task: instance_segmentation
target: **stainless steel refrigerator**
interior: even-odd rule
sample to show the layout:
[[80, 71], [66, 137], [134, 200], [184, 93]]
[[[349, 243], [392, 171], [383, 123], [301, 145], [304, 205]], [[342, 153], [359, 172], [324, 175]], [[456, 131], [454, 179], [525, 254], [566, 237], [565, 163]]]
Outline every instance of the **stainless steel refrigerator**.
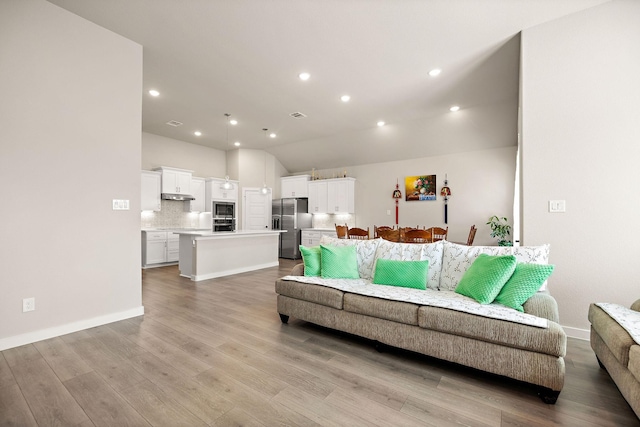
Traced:
[[275, 230], [286, 230], [286, 233], [280, 233], [279, 244], [279, 257], [291, 259], [300, 259], [301, 255], [299, 249], [301, 242], [301, 230], [304, 228], [312, 228], [312, 217], [308, 210], [308, 199], [304, 198], [293, 199], [292, 197], [286, 199], [277, 199], [272, 201], [272, 228]]

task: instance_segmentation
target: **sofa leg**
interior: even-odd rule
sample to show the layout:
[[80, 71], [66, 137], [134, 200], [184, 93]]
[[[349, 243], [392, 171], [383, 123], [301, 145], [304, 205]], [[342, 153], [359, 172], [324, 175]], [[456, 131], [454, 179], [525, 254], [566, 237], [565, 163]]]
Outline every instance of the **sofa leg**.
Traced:
[[545, 387], [539, 387], [538, 391], [538, 395], [544, 403], [549, 404], [555, 404], [557, 400], [560, 393], [560, 391], [556, 391]]
[[604, 369], [605, 371], [606, 369], [606, 368], [598, 357], [596, 356], [598, 364], [599, 364], [600, 368]]
[[282, 314], [279, 313], [280, 318], [282, 323], [285, 324], [287, 324], [290, 316]]

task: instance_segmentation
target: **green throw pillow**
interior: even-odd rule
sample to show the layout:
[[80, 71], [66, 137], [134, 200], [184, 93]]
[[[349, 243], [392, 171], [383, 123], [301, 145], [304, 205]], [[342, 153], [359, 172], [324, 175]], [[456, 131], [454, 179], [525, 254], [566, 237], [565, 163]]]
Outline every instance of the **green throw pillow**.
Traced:
[[480, 254], [469, 268], [464, 274], [456, 288], [455, 292], [472, 298], [482, 304], [489, 304], [494, 301], [502, 288], [514, 272], [517, 262], [514, 255], [498, 256], [492, 256], [485, 254]]
[[504, 286], [494, 301], [509, 307], [513, 308], [521, 312], [524, 312], [523, 304], [533, 295], [538, 291], [544, 282], [554, 270], [554, 265], [544, 264], [536, 264], [518, 263], [513, 274]]
[[429, 260], [419, 261], [401, 261], [397, 260], [377, 259], [373, 281], [374, 284], [380, 284], [419, 289], [425, 290], [428, 278], [428, 270]]
[[311, 247], [306, 247], [300, 244], [299, 248], [302, 255], [304, 266], [304, 276], [320, 276], [321, 272], [321, 250], [319, 246]]
[[334, 278], [359, 279], [356, 251], [356, 246], [347, 246], [341, 247], [320, 245], [321, 251], [321, 276], [325, 278]]

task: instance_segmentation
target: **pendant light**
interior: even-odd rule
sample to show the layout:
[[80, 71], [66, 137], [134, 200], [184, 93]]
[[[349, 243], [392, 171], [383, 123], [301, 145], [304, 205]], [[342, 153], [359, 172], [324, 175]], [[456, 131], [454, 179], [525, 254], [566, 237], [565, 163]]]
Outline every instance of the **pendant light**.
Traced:
[[[264, 177], [263, 186], [261, 190], [262, 194], [266, 195], [267, 193], [268, 195], [269, 190], [266, 184], [267, 173], [266, 168], [267, 170], [267, 163], [266, 150], [265, 152], [264, 172]], [[265, 140], [266, 138], [268, 129], [267, 128], [263, 128], [263, 130], [265, 134]]]
[[[226, 119], [226, 143], [227, 153], [229, 150], [229, 119], [230, 115], [229, 113], [225, 113], [224, 115]], [[226, 190], [230, 190], [232, 187], [230, 181], [228, 173], [225, 177], [225, 181], [222, 187]], [[227, 168], [228, 170], [228, 166], [227, 164]], [[228, 164], [228, 159], [227, 162]]]

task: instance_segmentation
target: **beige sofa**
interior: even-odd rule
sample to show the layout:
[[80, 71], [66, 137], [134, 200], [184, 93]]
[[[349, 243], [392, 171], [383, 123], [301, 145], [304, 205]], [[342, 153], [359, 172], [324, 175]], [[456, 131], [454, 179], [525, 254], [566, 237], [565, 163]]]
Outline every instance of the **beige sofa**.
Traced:
[[[357, 294], [317, 284], [297, 282], [295, 276], [304, 276], [304, 264], [296, 265], [290, 275], [276, 280], [277, 309], [283, 323], [287, 323], [290, 316], [302, 320], [367, 338], [388, 345], [405, 349], [537, 385], [539, 395], [545, 403], [555, 403], [564, 383], [566, 343], [566, 336], [560, 325], [556, 301], [546, 290], [537, 293], [524, 303], [524, 312], [548, 320], [546, 329], [449, 309]], [[466, 269], [480, 253], [495, 254], [514, 253], [519, 260], [525, 262], [544, 263], [548, 255], [548, 246], [531, 248], [469, 247], [441, 241], [440, 261], [436, 249], [431, 254], [429, 275], [430, 291], [438, 291], [432, 286], [442, 286], [450, 292]], [[365, 260], [359, 255], [358, 261], [361, 278], [372, 268], [371, 260]], [[323, 244], [352, 244], [323, 238]], [[406, 247], [398, 252], [406, 257]], [[380, 257], [380, 247], [373, 257]]]
[[[637, 416], [640, 418], [640, 344], [636, 342], [625, 328], [606, 311], [596, 304], [591, 304], [589, 309], [588, 318], [591, 323], [591, 346], [595, 353], [601, 367], [607, 371]], [[631, 309], [640, 313], [640, 299], [631, 305]]]

